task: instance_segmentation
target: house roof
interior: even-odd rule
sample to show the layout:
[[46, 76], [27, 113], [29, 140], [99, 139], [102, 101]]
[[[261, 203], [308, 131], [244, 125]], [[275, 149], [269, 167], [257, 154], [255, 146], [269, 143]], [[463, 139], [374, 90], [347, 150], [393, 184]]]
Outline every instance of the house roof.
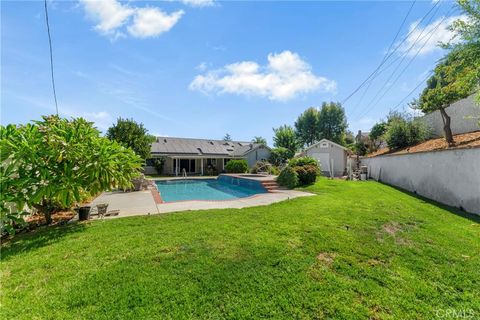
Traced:
[[157, 141], [151, 144], [151, 154], [172, 155], [193, 155], [197, 156], [201, 155], [212, 156], [217, 156], [240, 157], [245, 155], [261, 146], [262, 145], [249, 142], [239, 141], [229, 141], [206, 139], [185, 138], [167, 137], [157, 137]]
[[324, 138], [325, 139], [322, 139], [316, 143], [304, 149], [307, 150], [308, 150], [318, 145], [323, 142], [327, 142], [333, 144], [333, 145], [342, 149], [348, 152], [349, 150], [349, 149], [345, 147], [334, 142]]

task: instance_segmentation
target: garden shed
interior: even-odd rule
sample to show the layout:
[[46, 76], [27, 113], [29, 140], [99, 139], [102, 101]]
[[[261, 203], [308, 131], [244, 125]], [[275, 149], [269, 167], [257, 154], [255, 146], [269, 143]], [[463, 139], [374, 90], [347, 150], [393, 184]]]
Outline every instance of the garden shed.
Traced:
[[329, 176], [333, 173], [334, 176], [342, 176], [346, 173], [347, 159], [348, 155], [350, 151], [345, 147], [327, 139], [323, 139], [318, 142], [308, 147], [304, 150], [303, 154], [314, 158], [318, 161], [321, 167], [322, 174]]

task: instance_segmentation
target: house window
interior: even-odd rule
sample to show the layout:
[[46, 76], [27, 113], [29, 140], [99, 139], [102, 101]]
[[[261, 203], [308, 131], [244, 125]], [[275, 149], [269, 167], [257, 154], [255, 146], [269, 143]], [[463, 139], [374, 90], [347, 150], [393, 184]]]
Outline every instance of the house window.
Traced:
[[210, 165], [215, 167], [217, 162], [216, 160], [218, 159], [215, 159], [211, 158], [213, 159], [207, 159], [207, 166]]
[[325, 143], [321, 143], [320, 147], [323, 148], [328, 148], [328, 143], [324, 142]]

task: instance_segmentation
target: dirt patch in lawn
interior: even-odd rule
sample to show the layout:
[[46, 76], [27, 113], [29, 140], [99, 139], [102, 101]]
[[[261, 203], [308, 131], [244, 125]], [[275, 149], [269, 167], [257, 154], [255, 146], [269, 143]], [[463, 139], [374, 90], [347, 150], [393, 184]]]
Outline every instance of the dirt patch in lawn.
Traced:
[[416, 228], [419, 222], [404, 223], [394, 222], [396, 221], [391, 221], [382, 225], [380, 229], [377, 233], [377, 240], [380, 242], [384, 242], [386, 237], [393, 238], [397, 245], [402, 245], [409, 246], [414, 245], [412, 241], [402, 236], [406, 233]]
[[316, 258], [319, 261], [323, 264], [327, 266], [330, 266], [333, 262], [336, 256], [336, 254], [335, 253], [321, 252], [323, 253], [319, 253]]

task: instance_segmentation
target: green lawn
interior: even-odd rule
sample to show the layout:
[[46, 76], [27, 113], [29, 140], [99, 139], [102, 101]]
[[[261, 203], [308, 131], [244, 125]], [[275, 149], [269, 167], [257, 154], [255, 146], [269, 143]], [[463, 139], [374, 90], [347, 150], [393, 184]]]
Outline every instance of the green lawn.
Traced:
[[188, 212], [100, 221], [45, 230], [19, 237], [2, 248], [2, 279], [1, 302], [2, 319], [101, 319], [176, 318], [187, 319], [252, 318], [429, 319], [445, 314], [445, 310], [467, 311], [480, 318], [480, 219], [418, 198], [388, 186], [373, 182], [351, 182], [322, 180], [307, 189], [319, 195], [282, 202], [264, 207]]

